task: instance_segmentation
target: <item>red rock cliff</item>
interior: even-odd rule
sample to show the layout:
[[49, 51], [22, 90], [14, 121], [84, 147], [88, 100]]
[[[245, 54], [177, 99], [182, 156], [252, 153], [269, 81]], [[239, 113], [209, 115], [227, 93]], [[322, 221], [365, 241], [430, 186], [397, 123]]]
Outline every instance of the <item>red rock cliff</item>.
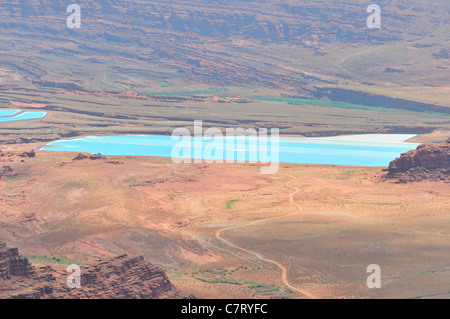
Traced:
[[413, 150], [403, 154], [401, 156], [390, 163], [386, 177], [390, 179], [398, 179], [399, 182], [412, 182], [425, 180], [450, 182], [450, 138], [446, 142], [438, 144], [423, 144], [418, 146], [416, 150]]
[[49, 266], [43, 267], [37, 270], [29, 263], [27, 259], [21, 256], [16, 248], [7, 248], [5, 244], [0, 243], [0, 299], [136, 299], [158, 299], [193, 298], [192, 295], [184, 294], [174, 287], [162, 269], [145, 260], [142, 256], [132, 258], [126, 255], [100, 261], [92, 266], [81, 267], [81, 288], [70, 289], [67, 285], [67, 279], [68, 275], [64, 269], [56, 270]]
[[33, 266], [29, 263], [28, 259], [20, 255], [17, 248], [8, 248], [5, 243], [0, 243], [0, 278], [5, 279], [3, 280], [11, 279], [12, 276], [18, 276], [29, 277], [35, 275], [35, 270]]

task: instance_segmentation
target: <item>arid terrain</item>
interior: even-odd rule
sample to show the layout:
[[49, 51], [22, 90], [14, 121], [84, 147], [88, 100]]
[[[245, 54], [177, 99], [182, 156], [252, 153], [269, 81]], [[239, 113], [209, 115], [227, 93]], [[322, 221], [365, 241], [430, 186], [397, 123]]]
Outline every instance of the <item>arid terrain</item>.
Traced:
[[[282, 165], [277, 175], [262, 176], [256, 164], [173, 164], [170, 159], [120, 157], [74, 160], [72, 154], [37, 151], [35, 157], [25, 158], [17, 156], [27, 149], [18, 145], [15, 150], [3, 151], [2, 164], [12, 169], [1, 181], [1, 240], [15, 244], [35, 265], [48, 265], [62, 269], [70, 263], [83, 264], [95, 263], [99, 259], [123, 254], [140, 255], [164, 269], [173, 283], [181, 290], [199, 297], [238, 298], [265, 297], [312, 298], [341, 298], [396, 297], [411, 298], [448, 297], [449, 267], [449, 184], [441, 182], [399, 183], [380, 180], [382, 168], [367, 168], [308, 165]], [[382, 269], [382, 289], [368, 289], [366, 285], [366, 266], [377, 263]]]

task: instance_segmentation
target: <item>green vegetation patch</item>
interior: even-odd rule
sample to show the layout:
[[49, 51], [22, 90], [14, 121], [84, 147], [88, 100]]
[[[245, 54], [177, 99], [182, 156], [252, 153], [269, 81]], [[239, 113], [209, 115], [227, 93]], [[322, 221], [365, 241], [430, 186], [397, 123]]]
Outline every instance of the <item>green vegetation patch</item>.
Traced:
[[312, 105], [324, 107], [336, 107], [348, 109], [357, 109], [373, 111], [385, 113], [399, 113], [399, 110], [390, 109], [381, 107], [374, 107], [343, 102], [330, 101], [324, 100], [316, 100], [299, 98], [283, 97], [268, 97], [248, 96], [247, 98], [260, 101], [279, 102], [283, 102], [292, 105]]
[[281, 286], [273, 284], [269, 284], [253, 282], [248, 285], [248, 288], [254, 290], [256, 295], [265, 296], [276, 296], [292, 294], [294, 293], [291, 289]]
[[[206, 94], [204, 95], [213, 94], [222, 97], [223, 97], [227, 96], [227, 94], [223, 94], [224, 93], [228, 91], [228, 89], [224, 88], [213, 87], [209, 87], [209, 88], [199, 90], [187, 91], [165, 91], [151, 92], [144, 90], [142, 90], [142, 92], [151, 96], [177, 96], [182, 97]], [[164, 88], [173, 87], [166, 81], [162, 81], [164, 82], [159, 81], [159, 82]], [[223, 93], [221, 94], [217, 94], [219, 93]]]
[[87, 263], [83, 263], [76, 260], [71, 260], [64, 256], [57, 256], [51, 257], [45, 256], [29, 255], [25, 255], [25, 257], [29, 259], [34, 260], [43, 264], [60, 264], [69, 265], [74, 264], [82, 266], [87, 265], [89, 265]]
[[238, 272], [252, 270], [246, 266], [240, 266], [233, 269], [226, 269], [222, 267], [215, 269], [200, 270], [197, 272], [193, 273], [195, 280], [206, 283], [217, 284], [226, 284], [246, 287], [254, 291], [254, 296], [284, 296], [295, 293], [292, 290], [281, 285], [259, 282], [260, 281], [249, 280], [232, 277]]
[[158, 80], [158, 82], [161, 86], [165, 88], [174, 86], [166, 80]]
[[238, 199], [234, 199], [232, 200], [228, 200], [226, 203], [226, 209], [231, 209], [234, 204], [235, 203], [240, 201]]

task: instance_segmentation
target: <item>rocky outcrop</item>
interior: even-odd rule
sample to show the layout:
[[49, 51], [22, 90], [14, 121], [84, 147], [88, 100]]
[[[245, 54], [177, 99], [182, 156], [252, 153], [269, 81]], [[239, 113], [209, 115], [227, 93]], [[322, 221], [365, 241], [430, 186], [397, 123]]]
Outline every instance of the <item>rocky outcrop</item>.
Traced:
[[24, 152], [18, 156], [22, 157], [27, 158], [32, 158], [36, 156], [36, 154], [34, 150], [32, 150], [28, 152]]
[[72, 159], [75, 161], [82, 160], [83, 160], [88, 158], [89, 157], [81, 153], [80, 153]]
[[0, 243], [0, 278], [4, 280], [9, 280], [13, 276], [29, 277], [35, 275], [35, 270], [33, 266], [29, 263], [28, 259], [20, 255], [17, 248], [8, 248], [5, 243]]
[[27, 259], [21, 256], [16, 248], [7, 248], [5, 244], [0, 244], [0, 299], [113, 299], [166, 299], [193, 298], [192, 295], [185, 294], [176, 289], [162, 269], [146, 261], [143, 256], [131, 257], [124, 255], [101, 261], [93, 265], [81, 267], [81, 288], [68, 288], [67, 281], [68, 275], [64, 269], [56, 270], [49, 266], [42, 267], [37, 270], [29, 263]]
[[105, 159], [100, 153], [94, 155], [88, 156], [81, 153], [80, 153], [71, 160], [76, 161], [78, 161], [88, 159], [92, 160], [96, 160]]
[[416, 150], [413, 150], [403, 154], [398, 158], [391, 162], [387, 170], [388, 172], [385, 177], [388, 179], [395, 179], [402, 183], [422, 181], [424, 180], [433, 181], [441, 181], [450, 183], [450, 138], [446, 142], [439, 144], [423, 144], [418, 146]]
[[433, 54], [433, 56], [437, 59], [450, 59], [450, 49], [442, 49], [437, 53]]
[[63, 283], [62, 287], [56, 291], [53, 297], [58, 298], [68, 298], [122, 299], [150, 299], [174, 297], [181, 296], [161, 268], [157, 267], [146, 261], [143, 256], [132, 258], [125, 255], [100, 262], [94, 265], [81, 270], [81, 288], [77, 289], [70, 289]]
[[12, 167], [8, 165], [4, 165], [0, 170], [0, 178], [4, 176], [9, 176], [9, 177], [17, 175]]
[[89, 157], [90, 160], [96, 160], [105, 159], [99, 152], [98, 154], [90, 156]]

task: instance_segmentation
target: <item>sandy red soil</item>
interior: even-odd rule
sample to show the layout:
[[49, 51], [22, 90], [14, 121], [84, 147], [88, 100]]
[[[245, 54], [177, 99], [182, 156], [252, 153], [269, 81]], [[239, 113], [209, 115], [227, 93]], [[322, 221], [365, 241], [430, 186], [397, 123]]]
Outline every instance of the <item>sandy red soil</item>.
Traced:
[[[0, 238], [17, 247], [35, 263], [46, 264], [55, 256], [63, 256], [69, 262], [90, 263], [98, 259], [124, 253], [144, 256], [151, 262], [164, 268], [177, 286], [200, 297], [289, 297], [293, 298], [400, 297], [448, 296], [448, 288], [449, 210], [450, 186], [443, 183], [428, 183], [398, 184], [378, 181], [382, 168], [366, 168], [307, 165], [282, 165], [277, 175], [261, 175], [259, 165], [237, 164], [174, 164], [168, 159], [153, 158], [107, 157], [96, 160], [73, 161], [74, 154], [37, 151], [35, 158], [22, 158], [17, 155], [31, 148], [23, 146], [11, 146], [3, 150], [0, 166], [10, 166], [14, 171], [13, 176], [4, 176], [0, 184]], [[384, 289], [370, 291], [364, 283], [368, 275], [365, 267], [374, 263], [381, 264], [384, 276]]]

